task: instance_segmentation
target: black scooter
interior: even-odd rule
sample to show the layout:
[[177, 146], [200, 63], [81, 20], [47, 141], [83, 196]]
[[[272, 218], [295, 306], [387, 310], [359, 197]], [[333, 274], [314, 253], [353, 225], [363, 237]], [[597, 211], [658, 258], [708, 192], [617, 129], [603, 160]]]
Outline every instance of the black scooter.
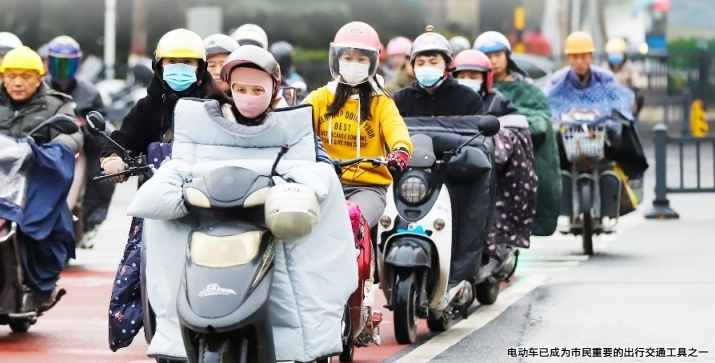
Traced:
[[[0, 325], [9, 325], [12, 331], [18, 333], [23, 333], [28, 331], [31, 325], [35, 324], [39, 316], [54, 306], [67, 291], [60, 289], [52, 300], [50, 293], [42, 293], [35, 291], [24, 285], [24, 277], [19, 249], [20, 240], [19, 235], [19, 225], [15, 222], [0, 218]], [[9, 193], [2, 192], [1, 195], [12, 203], [20, 205], [24, 204], [27, 180], [25, 175], [32, 166], [33, 158], [29, 148], [18, 147], [15, 151], [6, 148], [2, 151], [11, 158], [0, 158], [0, 187]], [[63, 134], [71, 134], [80, 131], [73, 118], [65, 115], [57, 115], [43, 122], [30, 132], [28, 137], [38, 143], [49, 142], [42, 136], [49, 128]], [[14, 170], [16, 165], [21, 165], [20, 170]]]

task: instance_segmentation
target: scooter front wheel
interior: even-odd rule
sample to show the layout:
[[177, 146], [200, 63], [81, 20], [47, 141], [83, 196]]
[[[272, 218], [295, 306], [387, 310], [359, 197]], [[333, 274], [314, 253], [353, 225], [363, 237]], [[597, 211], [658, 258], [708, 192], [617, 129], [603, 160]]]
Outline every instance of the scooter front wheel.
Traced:
[[30, 321], [24, 320], [14, 320], [9, 322], [9, 326], [13, 333], [26, 333], [29, 329], [31, 325], [32, 325]]
[[417, 287], [418, 286], [415, 272], [411, 271], [402, 271], [397, 276], [393, 291], [394, 297], [393, 299], [394, 303], [394, 330], [396, 341], [400, 344], [412, 344], [416, 341], [417, 321], [418, 319], [416, 314], [417, 298], [418, 294]]
[[256, 361], [255, 357], [249, 357], [249, 348], [247, 339], [241, 339], [240, 344], [236, 347], [233, 346], [231, 340], [227, 337], [223, 338], [217, 337], [205, 337], [200, 339], [199, 348], [199, 356], [198, 363], [221, 363], [228, 362], [247, 363]]

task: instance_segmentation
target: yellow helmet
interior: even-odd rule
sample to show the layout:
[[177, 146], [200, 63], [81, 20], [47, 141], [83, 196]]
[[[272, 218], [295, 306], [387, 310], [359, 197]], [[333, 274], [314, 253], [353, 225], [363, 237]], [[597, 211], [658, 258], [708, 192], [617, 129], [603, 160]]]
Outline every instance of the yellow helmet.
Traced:
[[155, 54], [155, 59], [172, 58], [179, 58], [200, 59], [206, 62], [206, 51], [204, 47], [203, 39], [197, 34], [187, 29], [175, 29], [165, 34], [158, 42]]
[[38, 53], [26, 46], [23, 46], [9, 51], [5, 56], [0, 67], [0, 73], [4, 73], [8, 69], [25, 69], [37, 71], [41, 76], [45, 74], [45, 72], [42, 60]]
[[619, 38], [615, 38], [609, 40], [606, 45], [605, 48], [606, 53], [626, 53], [627, 49], [627, 44], [623, 39]]
[[577, 31], [572, 33], [566, 38], [565, 43], [565, 54], [577, 54], [592, 53], [595, 51], [595, 47], [594, 42], [592, 38], [588, 33], [581, 31]]

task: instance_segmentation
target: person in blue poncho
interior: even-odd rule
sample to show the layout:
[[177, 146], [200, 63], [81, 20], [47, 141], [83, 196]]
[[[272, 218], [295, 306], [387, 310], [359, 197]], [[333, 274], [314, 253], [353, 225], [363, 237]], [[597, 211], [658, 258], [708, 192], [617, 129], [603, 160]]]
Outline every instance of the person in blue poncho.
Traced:
[[630, 120], [634, 120], [635, 100], [633, 92], [629, 89], [620, 85], [610, 71], [592, 65], [594, 58], [593, 54], [595, 49], [592, 37], [586, 32], [578, 31], [569, 35], [565, 42], [565, 52], [568, 58], [569, 66], [554, 73], [544, 89], [552, 111], [552, 120], [558, 120], [564, 114], [576, 108], [583, 109], [596, 109], [603, 115], [608, 114], [613, 110], [617, 111]]
[[[633, 141], [627, 155], [623, 150], [618, 151], [619, 156], [614, 159], [616, 172], [626, 181], [628, 186], [626, 195], [636, 194], [631, 200], [634, 208], [642, 197], [642, 186], [643, 172], [648, 168], [637, 133], [634, 114], [636, 107], [635, 96], [632, 90], [620, 84], [611, 71], [592, 65], [595, 46], [592, 38], [587, 32], [577, 31], [567, 37], [565, 43], [565, 52], [568, 58], [569, 66], [555, 73], [544, 89], [552, 112], [552, 122], [559, 122], [561, 116], [577, 109], [582, 110], [596, 110], [600, 116], [611, 116], [615, 110], [620, 116], [614, 115], [615, 118], [630, 120], [630, 127], [622, 133], [628, 135], [623, 137]], [[621, 213], [634, 210], [631, 208], [622, 209]]]

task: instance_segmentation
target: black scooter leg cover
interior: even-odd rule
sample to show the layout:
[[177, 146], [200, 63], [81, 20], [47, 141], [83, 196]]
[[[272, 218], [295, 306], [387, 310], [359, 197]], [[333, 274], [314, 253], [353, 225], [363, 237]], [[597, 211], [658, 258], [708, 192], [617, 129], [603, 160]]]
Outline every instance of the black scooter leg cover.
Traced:
[[489, 221], [491, 193], [490, 189], [491, 173], [484, 173], [477, 182], [457, 185], [448, 185], [452, 205], [453, 221], [453, 235], [451, 267], [449, 280], [450, 284], [474, 278], [481, 263], [481, 254], [484, 247], [484, 232]]

